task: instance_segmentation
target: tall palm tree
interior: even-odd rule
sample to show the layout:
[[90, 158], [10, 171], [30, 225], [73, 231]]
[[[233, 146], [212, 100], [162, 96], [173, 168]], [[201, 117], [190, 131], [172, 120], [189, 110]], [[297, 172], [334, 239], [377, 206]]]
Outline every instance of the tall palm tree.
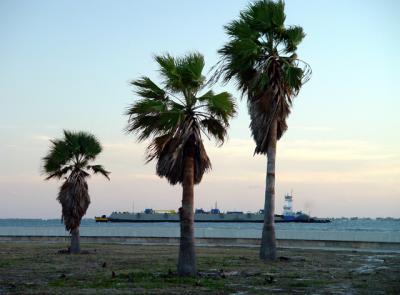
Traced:
[[214, 78], [222, 77], [225, 83], [234, 78], [240, 91], [247, 96], [249, 114], [251, 119], [250, 128], [256, 144], [255, 154], [267, 154], [267, 168], [264, 213], [265, 214], [260, 253], [260, 258], [264, 260], [276, 260], [276, 245], [274, 225], [275, 190], [275, 166], [276, 144], [287, 129], [286, 119], [290, 113], [293, 98], [297, 95], [301, 87], [309, 78], [311, 71], [308, 65], [297, 58], [296, 49], [305, 36], [302, 28], [298, 26], [285, 27], [284, 1], [275, 2], [267, 0], [260, 0], [251, 4], [248, 8], [241, 12], [239, 18], [226, 25], [225, 29], [230, 39], [219, 51], [221, 59]]
[[[225, 141], [229, 124], [229, 119], [235, 115], [235, 102], [229, 93], [223, 92], [216, 94], [212, 91], [203, 91], [205, 86], [205, 78], [202, 74], [204, 66], [204, 57], [198, 53], [192, 53], [180, 58], [175, 58], [169, 55], [155, 56], [155, 60], [158, 64], [162, 81], [162, 86], [157, 86], [149, 77], [142, 77], [132, 82], [139, 98], [127, 111], [128, 121], [127, 131], [138, 135], [139, 141], [152, 139], [147, 149], [147, 162], [157, 160], [156, 172], [160, 177], [164, 177], [173, 185], [178, 183], [182, 185], [182, 206], [179, 210], [180, 218], [180, 241], [178, 265], [178, 274], [183, 276], [196, 274], [196, 267], [194, 243], [194, 185], [200, 183], [204, 173], [212, 167], [203, 145], [201, 132], [215, 139], [221, 144]], [[201, 96], [198, 92], [204, 92]]]
[[46, 180], [54, 178], [59, 179], [63, 178], [65, 179], [60, 189], [57, 199], [61, 204], [62, 208], [62, 220], [64, 221], [65, 227], [71, 234], [71, 240], [70, 253], [76, 254], [80, 252], [80, 239], [79, 230], [81, 219], [85, 214], [90, 203], [90, 200], [86, 178], [90, 176], [90, 172], [97, 174], [101, 174], [108, 179], [110, 172], [106, 171], [102, 165], [92, 165], [90, 164], [103, 149], [94, 135], [84, 132], [74, 132], [63, 130], [64, 138], [52, 140], [50, 150], [47, 155], [43, 158], [44, 166], [44, 170], [47, 175]]

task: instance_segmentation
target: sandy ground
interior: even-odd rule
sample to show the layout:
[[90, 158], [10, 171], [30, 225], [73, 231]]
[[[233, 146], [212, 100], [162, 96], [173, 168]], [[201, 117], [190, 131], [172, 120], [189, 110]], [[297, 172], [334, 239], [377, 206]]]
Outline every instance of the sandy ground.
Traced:
[[198, 247], [197, 254], [199, 275], [195, 278], [178, 278], [175, 273], [178, 249], [174, 246], [154, 246], [83, 244], [84, 253], [77, 255], [61, 254], [57, 252], [66, 246], [61, 244], [35, 243], [10, 243], [2, 242], [0, 246], [0, 294], [400, 294], [400, 255], [396, 254], [343, 251], [302, 250], [294, 249], [280, 249], [278, 261], [266, 264], [258, 260], [258, 248]]

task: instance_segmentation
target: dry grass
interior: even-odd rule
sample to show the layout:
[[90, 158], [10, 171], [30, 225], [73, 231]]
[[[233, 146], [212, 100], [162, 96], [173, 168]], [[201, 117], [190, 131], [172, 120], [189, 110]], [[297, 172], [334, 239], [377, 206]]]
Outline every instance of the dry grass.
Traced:
[[282, 258], [276, 262], [268, 264], [258, 261], [258, 248], [235, 248], [223, 247], [215, 248], [203, 247], [197, 249], [199, 276], [195, 278], [179, 278], [174, 274], [177, 257], [177, 246], [153, 246], [82, 244], [87, 253], [78, 255], [58, 254], [57, 251], [63, 247], [59, 244], [33, 243], [0, 243], [0, 294], [235, 294], [296, 294], [400, 294], [400, 258], [398, 254], [387, 254], [302, 250], [281, 250], [279, 255], [290, 259]]

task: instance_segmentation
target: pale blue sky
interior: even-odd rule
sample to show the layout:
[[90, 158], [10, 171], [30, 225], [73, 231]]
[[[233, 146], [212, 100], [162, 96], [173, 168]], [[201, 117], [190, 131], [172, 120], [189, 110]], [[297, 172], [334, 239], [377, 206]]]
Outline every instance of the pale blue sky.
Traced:
[[[218, 61], [217, 50], [227, 39], [222, 26], [236, 17], [249, 1], [34, 1], [0, 0], [0, 188], [0, 217], [59, 217], [60, 209], [55, 199], [59, 182], [43, 182], [40, 173], [40, 160], [47, 151], [49, 138], [60, 137], [62, 129], [86, 130], [95, 133], [105, 145], [103, 156], [98, 159], [113, 172], [111, 183], [94, 176], [90, 181], [92, 202], [88, 217], [114, 210], [130, 210], [133, 199], [137, 210], [147, 207], [162, 209], [177, 209], [180, 201], [180, 187], [170, 187], [166, 181], [154, 176], [154, 165], [144, 165], [144, 145], [138, 145], [132, 136], [122, 134], [127, 119], [123, 115], [124, 109], [135, 99], [128, 81], [145, 74], [157, 80], [156, 68], [152, 55], [167, 52], [177, 56], [195, 50], [205, 55], [207, 69]], [[287, 132], [278, 145], [277, 180], [277, 213], [281, 211], [283, 194], [293, 188], [297, 209], [310, 210], [314, 216], [400, 216], [400, 178], [399, 95], [397, 90], [400, 65], [400, 1], [292, 1], [286, 2], [287, 25], [302, 25], [307, 35], [297, 54], [311, 65], [314, 74], [296, 99]], [[222, 209], [258, 210], [263, 205], [265, 158], [252, 156], [253, 144], [248, 128], [249, 123], [245, 102], [240, 102], [240, 115], [231, 124], [229, 143], [218, 150], [211, 142], [207, 147], [215, 167], [196, 190], [196, 206], [208, 208], [217, 201]], [[239, 96], [233, 85], [219, 87]]]

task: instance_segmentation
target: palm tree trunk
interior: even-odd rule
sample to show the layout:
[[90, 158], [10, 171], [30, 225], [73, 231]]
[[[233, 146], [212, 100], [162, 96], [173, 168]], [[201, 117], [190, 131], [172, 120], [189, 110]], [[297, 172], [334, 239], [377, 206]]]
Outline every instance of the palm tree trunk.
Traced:
[[264, 223], [263, 227], [261, 244], [260, 253], [260, 259], [267, 261], [272, 261], [276, 259], [276, 243], [274, 222], [275, 200], [275, 161], [276, 155], [277, 133], [277, 123], [276, 118], [272, 123], [270, 131], [270, 136], [267, 151], [267, 166], [266, 185], [265, 194], [264, 217]]
[[72, 230], [71, 231], [71, 240], [70, 253], [72, 254], [76, 254], [80, 253], [80, 241], [79, 226]]
[[178, 265], [177, 271], [179, 276], [196, 276], [196, 270], [195, 244], [194, 233], [194, 205], [193, 207], [194, 199], [194, 148], [191, 144], [187, 149], [184, 166], [184, 178], [182, 184], [183, 191], [182, 196], [182, 206], [179, 210], [180, 216], [180, 243]]

